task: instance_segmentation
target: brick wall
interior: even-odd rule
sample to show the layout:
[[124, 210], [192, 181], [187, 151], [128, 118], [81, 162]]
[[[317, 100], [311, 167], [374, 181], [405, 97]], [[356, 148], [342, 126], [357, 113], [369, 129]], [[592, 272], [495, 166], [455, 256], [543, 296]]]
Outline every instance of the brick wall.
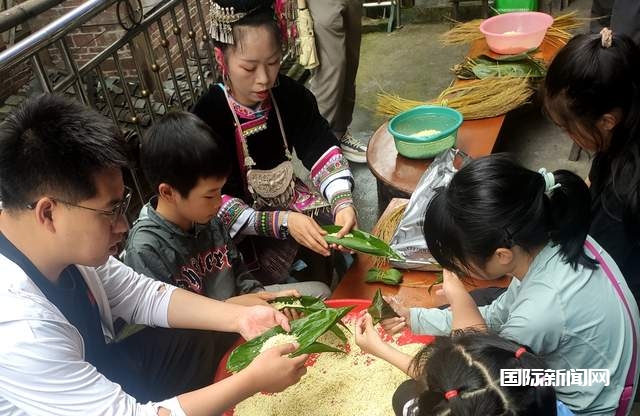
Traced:
[[[153, 63], [157, 63], [162, 80], [167, 80], [170, 74], [166, 51], [170, 53], [170, 59], [176, 70], [184, 67], [177, 39], [181, 37], [186, 57], [195, 57], [194, 45], [201, 47], [204, 33], [197, 12], [197, 2], [201, 2], [201, 6], [205, 15], [204, 19], [207, 24], [208, 0], [187, 0], [194, 32], [190, 34], [182, 2], [175, 8], [176, 25], [170, 12], [162, 20], [166, 38], [161, 37], [158, 23], [151, 25], [150, 32], [153, 53], [146, 68], [150, 68]], [[115, 4], [66, 36], [74, 60], [79, 67], [86, 63], [123, 36], [125, 32], [118, 23], [116, 13]], [[0, 104], [8, 96], [16, 92], [32, 75], [28, 61], [19, 64], [8, 70], [6, 74], [0, 74], [1, 79], [10, 81], [0, 83]], [[84, 0], [68, 0], [29, 22], [32, 32], [69, 12], [84, 2]], [[125, 77], [137, 78], [137, 71], [129, 49], [126, 45], [118, 53]], [[62, 56], [57, 46], [53, 44], [41, 57], [48, 68], [64, 69]], [[114, 62], [111, 58], [100, 65], [105, 76], [116, 75]], [[149, 10], [159, 0], [144, 0], [145, 10]], [[143, 55], [148, 56], [145, 43], [141, 41]], [[144, 62], [139, 62], [144, 69]], [[155, 77], [147, 77], [148, 80]]]

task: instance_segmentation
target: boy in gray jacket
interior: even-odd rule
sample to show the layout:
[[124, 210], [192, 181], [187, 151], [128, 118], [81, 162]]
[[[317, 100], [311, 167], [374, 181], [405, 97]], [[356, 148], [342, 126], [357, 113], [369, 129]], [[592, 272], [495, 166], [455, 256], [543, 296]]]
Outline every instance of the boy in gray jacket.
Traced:
[[274, 285], [265, 287], [251, 276], [230, 236], [216, 216], [221, 203], [221, 190], [231, 170], [231, 163], [221, 145], [209, 127], [197, 117], [187, 112], [172, 112], [154, 124], [142, 139], [140, 160], [145, 176], [157, 194], [143, 208], [129, 235], [126, 246], [124, 262], [139, 272], [214, 299], [246, 305], [266, 304], [268, 300], [281, 296], [305, 294], [326, 298], [331, 294], [329, 288], [323, 282], [308, 282]]

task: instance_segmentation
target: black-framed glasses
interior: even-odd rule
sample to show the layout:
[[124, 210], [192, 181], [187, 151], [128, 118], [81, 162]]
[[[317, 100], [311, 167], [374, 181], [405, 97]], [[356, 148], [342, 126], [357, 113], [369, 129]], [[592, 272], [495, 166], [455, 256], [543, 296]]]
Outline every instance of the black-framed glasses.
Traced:
[[[125, 187], [125, 195], [122, 200], [116, 203], [111, 210], [106, 210], [88, 207], [76, 204], [54, 197], [49, 198], [62, 204], [74, 207], [92, 211], [99, 213], [109, 218], [111, 225], [115, 225], [119, 219], [125, 215], [130, 203], [132, 195], [132, 189], [126, 186]], [[26, 205], [26, 208], [30, 209], [34, 209], [38, 201]]]

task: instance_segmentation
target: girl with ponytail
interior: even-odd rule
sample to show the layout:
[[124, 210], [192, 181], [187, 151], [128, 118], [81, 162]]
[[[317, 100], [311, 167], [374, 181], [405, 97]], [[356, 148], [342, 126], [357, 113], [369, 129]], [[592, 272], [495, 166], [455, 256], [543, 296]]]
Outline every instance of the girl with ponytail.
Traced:
[[544, 361], [524, 347], [493, 334], [477, 332], [463, 332], [459, 335], [450, 337], [441, 336], [425, 347], [413, 358], [384, 343], [373, 326], [370, 315], [365, 315], [357, 322], [356, 339], [362, 350], [395, 364], [413, 378], [402, 384], [394, 396], [394, 410], [396, 415], [417, 416], [451, 415], [456, 416], [488, 416], [499, 415], [522, 416], [568, 416], [573, 414], [563, 403], [557, 401], [554, 388], [550, 386], [503, 386], [501, 382], [501, 370], [541, 370], [547, 368]]
[[[424, 233], [432, 255], [445, 268], [443, 289], [451, 305], [451, 310], [407, 308], [392, 300], [392, 305], [401, 317], [383, 321], [383, 328], [393, 333], [408, 325], [414, 333], [446, 335], [454, 328], [471, 327], [490, 330], [517, 343], [528, 346], [554, 370], [585, 369], [608, 369], [611, 379], [611, 385], [557, 386], [558, 398], [574, 411], [586, 414], [613, 414], [619, 404], [623, 388], [633, 389], [637, 372], [637, 306], [619, 269], [609, 255], [587, 234], [590, 222], [590, 195], [586, 184], [576, 175], [564, 170], [553, 172], [527, 170], [503, 155], [492, 155], [469, 162], [453, 178], [448, 187], [438, 189], [426, 211]], [[512, 282], [505, 293], [488, 306], [477, 308], [456, 275], [491, 280], [506, 275], [514, 276]]]
[[606, 28], [599, 34], [579, 35], [570, 40], [554, 59], [548, 70], [543, 87], [544, 108], [550, 119], [567, 132], [570, 138], [582, 148], [594, 154], [588, 178], [590, 185], [592, 220], [589, 233], [616, 261], [637, 301], [640, 295], [640, 49], [629, 37], [616, 35]]

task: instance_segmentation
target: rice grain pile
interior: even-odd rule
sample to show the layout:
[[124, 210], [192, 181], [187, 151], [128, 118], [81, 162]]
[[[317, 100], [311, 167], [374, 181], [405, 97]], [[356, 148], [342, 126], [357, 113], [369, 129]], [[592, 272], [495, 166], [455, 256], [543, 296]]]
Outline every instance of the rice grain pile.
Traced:
[[[257, 394], [235, 406], [234, 416], [352, 416], [356, 415], [379, 416], [387, 416], [393, 414], [392, 403], [392, 396], [397, 386], [408, 378], [406, 374], [384, 361], [363, 353], [355, 343], [353, 333], [348, 333], [348, 354], [328, 353], [319, 354], [314, 364], [308, 368], [308, 372], [299, 383], [278, 394]], [[415, 355], [420, 349], [422, 344], [410, 344], [402, 346], [393, 345], [408, 354]], [[321, 342], [336, 346], [341, 341], [329, 332], [318, 340]]]
[[440, 131], [439, 130], [431, 129], [425, 129], [409, 135], [411, 137], [418, 138], [430, 136], [440, 133]]
[[266, 340], [260, 349], [260, 353], [277, 346], [292, 343], [299, 341], [296, 335], [286, 334], [278, 334], [271, 337]]

